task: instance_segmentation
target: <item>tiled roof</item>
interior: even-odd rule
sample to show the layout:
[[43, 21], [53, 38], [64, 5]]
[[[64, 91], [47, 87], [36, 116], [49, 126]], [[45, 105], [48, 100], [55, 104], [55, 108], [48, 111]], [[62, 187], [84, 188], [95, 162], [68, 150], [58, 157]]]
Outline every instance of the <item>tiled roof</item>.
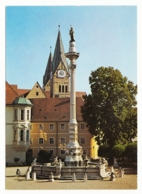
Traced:
[[26, 96], [30, 90], [28, 89], [18, 89], [17, 85], [9, 84], [14, 90], [17, 94], [18, 93], [19, 96], [23, 96], [21, 95]]
[[76, 92], [76, 97], [83, 97], [81, 96], [86, 95], [86, 92]]
[[[68, 121], [69, 123], [70, 117], [70, 98], [46, 98], [42, 99], [44, 98], [40, 99], [30, 99], [33, 105], [32, 110], [32, 122], [42, 122], [51, 121], [49, 122], [56, 121]], [[77, 121], [82, 121], [82, 118], [80, 110], [80, 106], [83, 105], [83, 102], [81, 98], [77, 97], [76, 100], [76, 113]]]
[[27, 89], [18, 89], [17, 91], [20, 97], [21, 96], [23, 95], [25, 98], [27, 95], [31, 90]]
[[12, 104], [12, 102], [16, 99], [14, 98], [19, 97], [18, 93], [13, 89], [14, 88], [9, 85], [11, 84], [8, 84], [7, 80], [6, 82], [6, 104]]

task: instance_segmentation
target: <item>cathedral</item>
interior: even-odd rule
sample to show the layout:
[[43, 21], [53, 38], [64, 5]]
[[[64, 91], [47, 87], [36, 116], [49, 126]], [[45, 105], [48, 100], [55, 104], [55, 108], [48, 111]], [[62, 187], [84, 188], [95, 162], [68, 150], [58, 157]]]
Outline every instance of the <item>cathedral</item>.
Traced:
[[[32, 89], [19, 89], [17, 85], [9, 84], [6, 80], [6, 163], [9, 164], [13, 163], [15, 158], [19, 158], [19, 162], [23, 163], [26, 161], [26, 157], [37, 158], [40, 149], [45, 149], [52, 153], [53, 156], [57, 156], [64, 160], [66, 154], [64, 146], [68, 143], [69, 139], [68, 125], [70, 116], [70, 71], [68, 63], [65, 56], [65, 53], [60, 30], [58, 32], [55, 48], [53, 56], [50, 50], [49, 56], [43, 77], [43, 83], [42, 87], [37, 81], [34, 85]], [[82, 118], [80, 108], [83, 104], [83, 100], [82, 96], [85, 95], [85, 92], [76, 91], [76, 117], [78, 125], [78, 143], [82, 146], [83, 150], [89, 157], [94, 159], [98, 158], [98, 146], [89, 132]]]

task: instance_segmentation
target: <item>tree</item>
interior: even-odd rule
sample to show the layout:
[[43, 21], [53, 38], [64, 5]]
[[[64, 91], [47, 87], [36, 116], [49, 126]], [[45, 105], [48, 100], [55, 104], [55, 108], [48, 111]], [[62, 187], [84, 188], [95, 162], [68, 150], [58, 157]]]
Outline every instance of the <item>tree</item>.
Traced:
[[112, 147], [116, 144], [126, 143], [132, 139], [137, 133], [137, 120], [136, 118], [137, 112], [135, 107], [137, 103], [136, 98], [137, 90], [137, 86], [136, 86], [124, 76], [122, 76], [121, 72], [116, 69], [116, 70], [112, 67], [99, 67], [96, 71], [92, 71], [89, 78], [89, 82], [91, 89], [91, 94], [83, 96], [84, 102], [83, 106], [81, 107], [81, 111], [84, 122], [85, 121], [90, 133], [95, 136], [95, 139], [99, 145], [106, 143]]
[[41, 149], [38, 154], [37, 162], [44, 163], [50, 162], [51, 156], [52, 158], [52, 153], [44, 149]]

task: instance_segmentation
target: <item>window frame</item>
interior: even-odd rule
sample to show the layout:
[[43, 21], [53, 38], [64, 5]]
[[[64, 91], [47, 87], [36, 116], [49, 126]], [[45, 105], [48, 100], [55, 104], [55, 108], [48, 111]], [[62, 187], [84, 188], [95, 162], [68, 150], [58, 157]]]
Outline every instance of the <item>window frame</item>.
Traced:
[[[80, 137], [80, 144], [85, 145], [86, 143], [86, 138], [84, 137]], [[82, 141], [84, 138], [84, 144]]]
[[[60, 130], [65, 130], [65, 123], [60, 123]], [[61, 127], [64, 126], [64, 128]]]
[[[49, 130], [54, 130], [54, 123], [50, 123], [49, 126]], [[53, 126], [53, 128], [50, 127]]]
[[[40, 137], [38, 139], [38, 144], [40, 145], [44, 145], [44, 138]], [[42, 143], [39, 141], [42, 140]]]
[[[55, 142], [53, 137], [49, 137], [49, 143], [50, 145], [54, 145], [54, 141]], [[53, 143], [51, 143], [51, 138], [53, 141]]]

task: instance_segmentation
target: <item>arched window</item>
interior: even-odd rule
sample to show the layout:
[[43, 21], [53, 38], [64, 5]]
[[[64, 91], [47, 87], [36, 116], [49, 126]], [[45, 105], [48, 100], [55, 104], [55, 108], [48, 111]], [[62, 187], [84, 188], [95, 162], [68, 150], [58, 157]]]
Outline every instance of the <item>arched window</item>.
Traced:
[[61, 85], [59, 85], [59, 94], [61, 91]]
[[62, 92], [64, 92], [64, 85], [62, 85]]

